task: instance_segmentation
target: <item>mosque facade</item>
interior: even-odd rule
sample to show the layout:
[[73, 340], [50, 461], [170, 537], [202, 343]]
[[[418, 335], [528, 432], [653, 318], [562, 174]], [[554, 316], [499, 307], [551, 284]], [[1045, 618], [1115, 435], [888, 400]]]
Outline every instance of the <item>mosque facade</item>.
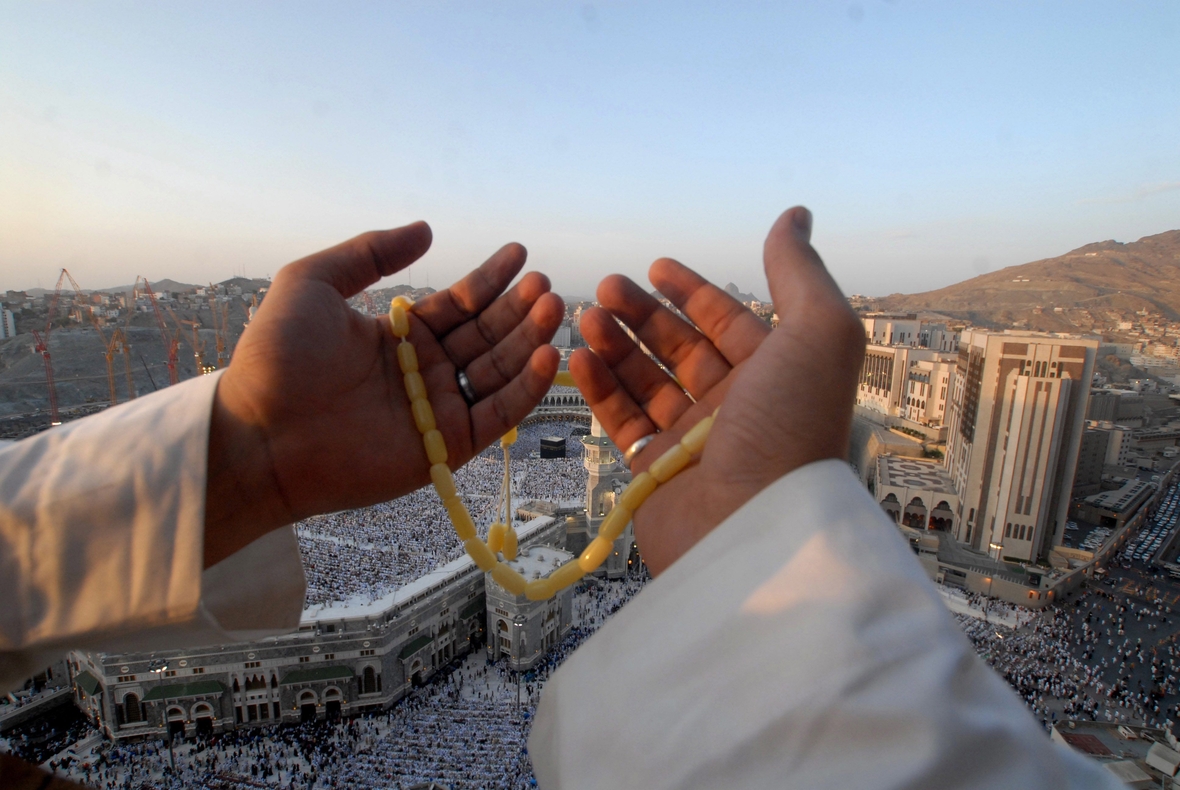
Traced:
[[[573, 589], [567, 589], [549, 601], [532, 601], [508, 593], [464, 555], [371, 603], [316, 607], [306, 610], [297, 632], [258, 641], [181, 650], [118, 654], [75, 650], [67, 661], [76, 704], [110, 739], [131, 740], [172, 734], [211, 734], [243, 727], [328, 719], [388, 708], [456, 658], [482, 646], [491, 660], [505, 659], [517, 672], [532, 668], [567, 635], [572, 625]], [[582, 552], [630, 477], [615, 448], [595, 420], [585, 443], [588, 478], [585, 502], [530, 502], [516, 511], [520, 552], [512, 564], [527, 578], [537, 578]], [[612, 578], [624, 576], [637, 562], [630, 525], [598, 573]], [[578, 404], [556, 403], [546, 408], [566, 412]]]

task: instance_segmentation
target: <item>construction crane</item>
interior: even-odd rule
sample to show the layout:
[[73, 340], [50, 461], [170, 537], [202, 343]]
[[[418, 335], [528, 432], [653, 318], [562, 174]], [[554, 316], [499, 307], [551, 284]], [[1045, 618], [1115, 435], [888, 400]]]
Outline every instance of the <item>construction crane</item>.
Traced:
[[228, 365], [230, 355], [228, 347], [228, 312], [229, 308], [228, 301], [219, 303], [214, 286], [210, 283], [210, 294], [209, 303], [213, 321], [217, 358], [217, 368], [222, 369]]
[[33, 329], [35, 344], [35, 351], [42, 355], [45, 368], [50, 404], [51, 426], [61, 425], [58, 406], [56, 388], [48, 342], [55, 318], [63, 284], [68, 280], [75, 292], [75, 303], [81, 301], [82, 297], [81, 290], [67, 270], [63, 268], [58, 278], [48, 312], [46, 327], [42, 334]]
[[177, 353], [179, 346], [179, 330], [175, 336], [170, 333], [162, 315], [155, 295], [147, 278], [142, 276], [135, 281], [137, 287], [140, 279], [144, 282], [145, 292], [148, 296], [161, 333], [161, 336], [167, 351], [167, 365], [169, 372], [170, 385], [178, 384]]
[[[166, 308], [168, 313], [178, 327], [188, 325], [192, 331], [192, 339], [185, 338], [193, 353], [197, 375], [204, 375], [216, 369], [211, 366], [207, 366], [204, 360], [204, 351], [205, 345], [199, 335], [200, 321], [180, 320], [170, 308]], [[178, 329], [178, 334], [183, 334], [183, 331]]]
[[131, 356], [131, 346], [129, 338], [129, 329], [135, 313], [135, 286], [130, 295], [130, 304], [125, 304], [129, 294], [124, 294], [124, 308], [126, 312], [121, 326], [116, 329], [115, 335], [117, 339], [119, 348], [122, 353], [127, 387], [128, 401], [137, 398], [137, 393], [133, 378]]
[[111, 407], [117, 405], [118, 401], [116, 390], [113, 363], [114, 356], [117, 351], [120, 330], [116, 329], [109, 341], [95, 317], [92, 321], [104, 346], [104, 355], [106, 364], [109, 390], [109, 399]]
[[117, 339], [120, 351], [122, 352], [127, 388], [128, 400], [132, 400], [136, 398], [137, 394], [132, 375], [131, 354], [130, 344], [128, 338], [125, 328], [121, 327], [116, 330], [114, 339]]

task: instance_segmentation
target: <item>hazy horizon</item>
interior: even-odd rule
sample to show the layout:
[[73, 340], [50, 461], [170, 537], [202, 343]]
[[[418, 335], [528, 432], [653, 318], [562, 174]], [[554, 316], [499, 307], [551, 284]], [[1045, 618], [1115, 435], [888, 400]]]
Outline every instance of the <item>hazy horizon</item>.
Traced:
[[760, 257], [762, 239], [779, 210], [803, 202], [816, 213], [815, 243], [846, 292], [874, 295], [927, 290], [1106, 239], [1126, 242], [1180, 227], [1180, 80], [1180, 5], [1158, 3], [955, 6], [901, 0], [785, 8], [757, 7], [578, 5], [337, 7], [311, 4], [182, 7], [24, 4], [0, 5], [0, 290], [52, 286], [62, 265], [88, 290], [128, 284], [138, 275], [196, 283], [273, 275], [282, 264], [368, 229], [427, 219], [435, 230], [435, 246], [413, 270], [414, 285], [444, 286], [507, 240], [521, 241], [560, 293], [591, 297], [599, 277], [616, 270], [641, 279], [652, 259], [670, 254], [715, 280], [766, 296]]

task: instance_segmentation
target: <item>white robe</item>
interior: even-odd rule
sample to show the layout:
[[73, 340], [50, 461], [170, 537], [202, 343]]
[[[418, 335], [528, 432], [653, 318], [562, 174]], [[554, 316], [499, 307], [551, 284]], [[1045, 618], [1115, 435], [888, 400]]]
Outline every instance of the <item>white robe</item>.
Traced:
[[[842, 463], [829, 460], [794, 471], [758, 495], [647, 587], [571, 657], [546, 686], [530, 738], [530, 755], [541, 787], [554, 788], [1120, 788], [1098, 765], [1051, 742], [1013, 692], [975, 654], [897, 530]], [[9, 689], [71, 647], [119, 652], [255, 639], [298, 627], [305, 583], [292, 528], [279, 529], [208, 570], [202, 570], [207, 434], [216, 376], [209, 375], [0, 449], [0, 686]]]

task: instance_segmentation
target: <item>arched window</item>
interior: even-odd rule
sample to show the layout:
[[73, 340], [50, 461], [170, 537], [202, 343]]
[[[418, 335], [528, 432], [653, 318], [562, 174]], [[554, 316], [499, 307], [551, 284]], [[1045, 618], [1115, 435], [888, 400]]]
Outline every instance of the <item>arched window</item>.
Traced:
[[232, 685], [232, 689], [234, 693], [238, 693], [241, 690], [238, 678], [234, 677]]
[[273, 689], [278, 688], [278, 683], [276, 675], [272, 674], [271, 681], [271, 688]]
[[362, 693], [368, 694], [377, 692], [377, 687], [376, 674], [373, 668], [370, 666], [364, 669], [362, 676]]
[[143, 713], [140, 701], [138, 697], [135, 693], [129, 693], [124, 696], [123, 700], [124, 718], [127, 723], [137, 723], [143, 721]]

